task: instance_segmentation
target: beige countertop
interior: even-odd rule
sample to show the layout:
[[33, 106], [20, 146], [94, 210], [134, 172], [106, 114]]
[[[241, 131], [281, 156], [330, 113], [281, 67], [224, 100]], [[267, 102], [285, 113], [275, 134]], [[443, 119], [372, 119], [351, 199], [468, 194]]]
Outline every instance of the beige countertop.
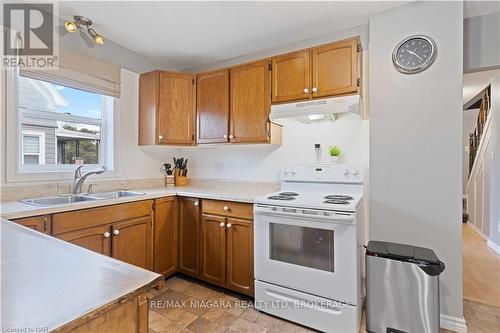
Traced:
[[161, 281], [163, 276], [94, 252], [2, 219], [0, 223], [1, 243], [1, 274], [2, 278], [1, 293], [1, 329], [28, 329], [45, 328], [50, 331], [69, 323], [102, 307], [119, 301], [124, 297], [150, 289]]
[[12, 219], [38, 215], [49, 214], [67, 211], [103, 206], [121, 203], [152, 199], [169, 196], [187, 196], [200, 198], [224, 200], [248, 203], [253, 203], [256, 197], [267, 194], [275, 190], [268, 187], [209, 186], [184, 186], [168, 188], [164, 187], [159, 188], [137, 189], [133, 189], [133, 191], [146, 193], [143, 195], [113, 199], [88, 201], [49, 206], [37, 206], [23, 203], [16, 201], [2, 202], [0, 206], [1, 217], [8, 219]]

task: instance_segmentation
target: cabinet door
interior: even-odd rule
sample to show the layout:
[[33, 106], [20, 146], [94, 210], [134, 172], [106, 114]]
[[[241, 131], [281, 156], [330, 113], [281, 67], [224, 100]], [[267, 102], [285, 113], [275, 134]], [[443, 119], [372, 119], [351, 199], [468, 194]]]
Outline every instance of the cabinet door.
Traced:
[[357, 92], [358, 64], [357, 49], [358, 39], [353, 39], [319, 47], [312, 49], [313, 65], [313, 80], [312, 97], [320, 97], [351, 93]]
[[229, 70], [220, 70], [215, 72], [199, 74], [197, 77], [197, 98], [196, 102], [197, 108], [197, 143], [221, 143], [228, 142], [229, 128]]
[[195, 125], [193, 101], [193, 85], [194, 79], [192, 75], [166, 72], [160, 72], [159, 77], [158, 116], [157, 114], [158, 128], [158, 144], [174, 144], [189, 145], [194, 144], [194, 127]]
[[100, 226], [88, 228], [81, 230], [64, 233], [55, 236], [60, 239], [88, 249], [101, 254], [109, 256], [111, 253], [111, 225], [103, 225], [105, 226]]
[[179, 211], [178, 224], [179, 222], [178, 231], [178, 270], [183, 273], [188, 275], [195, 276], [199, 276], [199, 199], [191, 198], [180, 198], [178, 201]]
[[227, 229], [227, 238], [226, 281], [225, 286], [230, 289], [252, 296], [254, 293], [254, 276], [253, 223], [252, 221], [231, 218], [227, 218], [226, 231]]
[[152, 217], [150, 216], [143, 217], [124, 221], [113, 224], [112, 229], [112, 257], [117, 259], [145, 269], [152, 270], [153, 268], [152, 251]]
[[268, 142], [269, 138], [269, 117], [271, 101], [270, 78], [270, 60], [264, 60], [241, 66], [235, 67], [230, 70], [230, 92], [231, 96], [230, 113], [230, 141], [238, 143], [249, 142]]
[[49, 218], [51, 218], [47, 215], [42, 215], [44, 216], [39, 216], [24, 218], [16, 219], [12, 220], [16, 223], [43, 233], [50, 234], [50, 225]]
[[226, 231], [225, 217], [218, 217], [204, 214], [201, 219], [200, 236], [200, 278], [212, 283], [220, 285], [224, 285], [225, 267], [225, 237]]
[[272, 102], [281, 102], [306, 99], [310, 98], [311, 83], [310, 60], [310, 50], [305, 50], [272, 58]]
[[154, 222], [154, 271], [158, 273], [166, 276], [174, 274], [177, 269], [177, 223], [176, 200], [174, 196], [170, 198], [155, 199]]

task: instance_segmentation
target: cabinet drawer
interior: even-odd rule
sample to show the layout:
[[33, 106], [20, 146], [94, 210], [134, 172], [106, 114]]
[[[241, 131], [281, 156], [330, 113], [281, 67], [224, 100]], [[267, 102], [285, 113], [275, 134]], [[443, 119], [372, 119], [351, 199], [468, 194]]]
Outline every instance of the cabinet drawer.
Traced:
[[233, 202], [229, 201], [209, 200], [202, 200], [202, 212], [208, 214], [213, 214], [226, 216], [231, 217], [236, 217], [240, 218], [253, 220], [253, 206], [252, 204]]
[[91, 227], [99, 225], [108, 224], [133, 218], [151, 215], [152, 211], [152, 200], [144, 201], [93, 208], [55, 214], [52, 216], [52, 233], [55, 235], [62, 233]]

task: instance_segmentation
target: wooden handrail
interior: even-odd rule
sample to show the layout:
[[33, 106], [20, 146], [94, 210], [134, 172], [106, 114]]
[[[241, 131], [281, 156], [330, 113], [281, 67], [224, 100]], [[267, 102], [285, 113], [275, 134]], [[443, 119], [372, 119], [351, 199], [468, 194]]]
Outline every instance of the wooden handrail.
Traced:
[[473, 168], [475, 160], [484, 129], [484, 127], [489, 115], [491, 106], [490, 99], [491, 86], [484, 88], [482, 100], [481, 98], [480, 110], [478, 114], [476, 125], [474, 129], [473, 133], [469, 134], [469, 177]]

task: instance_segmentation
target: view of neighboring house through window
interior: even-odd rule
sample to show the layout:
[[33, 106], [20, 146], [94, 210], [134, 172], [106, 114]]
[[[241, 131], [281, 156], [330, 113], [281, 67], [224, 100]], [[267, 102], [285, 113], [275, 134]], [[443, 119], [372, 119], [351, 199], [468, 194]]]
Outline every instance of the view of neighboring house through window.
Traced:
[[106, 136], [102, 132], [107, 128], [105, 122], [110, 120], [110, 107], [113, 97], [102, 95], [19, 75], [18, 105], [20, 118], [21, 150], [21, 165], [27, 168], [37, 165], [44, 165], [48, 169], [50, 165], [87, 164], [105, 164], [102, 148], [105, 144]]

